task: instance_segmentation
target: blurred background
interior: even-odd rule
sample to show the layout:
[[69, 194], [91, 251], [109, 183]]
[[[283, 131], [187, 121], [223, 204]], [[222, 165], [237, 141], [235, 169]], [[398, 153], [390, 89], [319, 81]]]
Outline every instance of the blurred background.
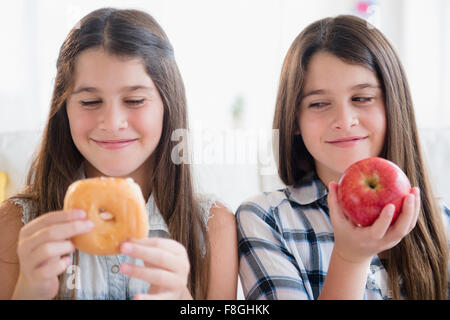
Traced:
[[9, 175], [5, 195], [10, 195], [22, 187], [31, 156], [36, 147], [48, 113], [56, 69], [56, 61], [59, 49], [68, 32], [84, 15], [99, 7], [135, 8], [144, 10], [154, 16], [166, 32], [175, 50], [175, 56], [186, 86], [191, 129], [194, 139], [194, 165], [199, 191], [216, 194], [234, 211], [244, 199], [260, 192], [282, 187], [271, 164], [270, 137], [277, 88], [282, 62], [290, 44], [303, 28], [317, 19], [340, 14], [353, 14], [364, 18], [385, 33], [395, 47], [406, 69], [415, 104], [417, 119], [437, 194], [450, 203], [450, 174], [445, 163], [450, 157], [450, 101], [447, 97], [450, 87], [450, 0], [378, 0], [368, 1], [346, 0], [231, 0], [223, 1], [201, 0], [164, 0], [126, 1], [80, 0], [76, 1], [40, 0], [0, 1], [0, 35], [2, 46], [0, 53], [0, 169]]

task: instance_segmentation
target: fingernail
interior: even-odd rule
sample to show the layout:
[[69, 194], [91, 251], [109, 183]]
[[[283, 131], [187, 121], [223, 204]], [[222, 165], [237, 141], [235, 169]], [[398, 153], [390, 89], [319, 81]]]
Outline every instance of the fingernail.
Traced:
[[123, 253], [131, 253], [132, 251], [132, 246], [127, 243], [123, 243], [125, 244], [122, 244], [121, 248]]
[[86, 212], [82, 210], [75, 210], [75, 213], [77, 214], [75, 214], [77, 218], [85, 218], [86, 216]]
[[120, 271], [123, 273], [128, 273], [130, 270], [130, 266], [126, 264], [121, 264], [120, 267]]
[[408, 197], [407, 201], [408, 201], [410, 205], [413, 205], [414, 204], [414, 200], [415, 196], [413, 195], [408, 195]]
[[64, 259], [64, 263], [68, 266], [72, 264], [72, 260], [70, 256], [69, 257], [65, 257]]
[[391, 217], [394, 213], [396, 208], [394, 204], [389, 204], [389, 208], [388, 213]]
[[92, 229], [94, 227], [94, 223], [91, 221], [89, 220], [85, 222], [85, 225], [87, 229]]

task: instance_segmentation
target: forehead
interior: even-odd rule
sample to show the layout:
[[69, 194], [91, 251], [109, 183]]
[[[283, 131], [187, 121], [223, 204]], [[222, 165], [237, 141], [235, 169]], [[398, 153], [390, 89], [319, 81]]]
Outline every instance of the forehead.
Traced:
[[84, 51], [79, 54], [75, 60], [74, 77], [74, 86], [90, 86], [107, 89], [112, 89], [129, 85], [153, 86], [153, 82], [147, 73], [142, 59], [134, 57], [121, 57], [109, 54], [100, 48], [92, 48]]
[[327, 52], [318, 52], [312, 56], [307, 67], [304, 86], [304, 90], [312, 90], [321, 89], [330, 91], [351, 88], [359, 84], [366, 83], [372, 83], [379, 86], [379, 81], [375, 73], [370, 69], [362, 65], [349, 63]]

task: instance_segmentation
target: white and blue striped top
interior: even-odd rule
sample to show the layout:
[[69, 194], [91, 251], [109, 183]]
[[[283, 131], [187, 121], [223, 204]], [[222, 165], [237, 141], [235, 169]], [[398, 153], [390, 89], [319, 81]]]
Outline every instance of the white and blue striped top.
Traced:
[[[332, 225], [330, 220], [327, 199], [328, 191], [314, 171], [307, 175], [297, 184], [275, 192], [265, 193], [251, 198], [241, 204], [236, 213], [238, 227], [239, 261], [239, 273], [245, 299], [317, 299], [322, 289], [327, 273], [334, 244], [334, 237]], [[392, 299], [392, 294], [388, 287], [388, 275], [379, 256], [373, 256], [368, 274], [364, 299]], [[447, 238], [449, 238], [450, 211], [443, 205], [444, 220], [447, 231]]]

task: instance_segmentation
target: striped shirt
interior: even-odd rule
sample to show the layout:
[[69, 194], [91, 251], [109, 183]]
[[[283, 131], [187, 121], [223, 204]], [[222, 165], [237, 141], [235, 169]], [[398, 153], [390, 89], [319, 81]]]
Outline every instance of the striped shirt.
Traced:
[[[239, 206], [236, 215], [238, 226], [239, 254], [239, 273], [245, 298], [250, 300], [261, 299], [317, 299], [322, 289], [327, 272], [334, 244], [334, 236], [329, 214], [327, 199], [328, 191], [315, 172], [311, 172], [295, 185], [274, 192], [266, 193], [250, 198]], [[388, 287], [388, 275], [380, 258], [376, 254], [371, 261], [363, 299], [392, 299], [392, 293]], [[450, 220], [450, 211], [445, 207], [444, 216], [448, 236]], [[400, 290], [402, 288], [400, 277]]]

